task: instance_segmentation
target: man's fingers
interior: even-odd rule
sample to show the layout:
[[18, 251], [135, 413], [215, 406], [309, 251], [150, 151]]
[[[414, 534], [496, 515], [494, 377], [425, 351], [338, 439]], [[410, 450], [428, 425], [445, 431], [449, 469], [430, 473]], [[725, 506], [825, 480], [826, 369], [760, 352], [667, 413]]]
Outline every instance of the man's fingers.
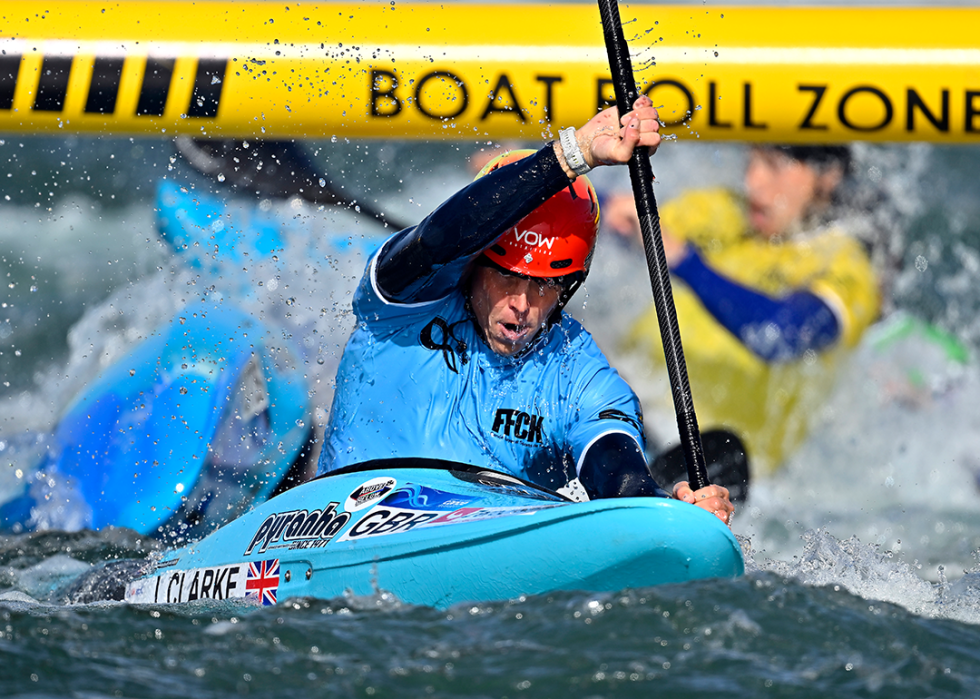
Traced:
[[[623, 120], [623, 127], [620, 132], [620, 145], [628, 144], [627, 159], [633, 148], [637, 145], [647, 146], [653, 153], [657, 148], [662, 140], [659, 134], [659, 123], [656, 110], [651, 107], [647, 110], [638, 110], [626, 115]], [[636, 131], [637, 139], [628, 141], [628, 134], [632, 131]]]
[[631, 111], [620, 119], [619, 122], [623, 127], [633, 118], [637, 118], [644, 122], [645, 126], [648, 123], [652, 129], [655, 126], [659, 126], [659, 112], [654, 108], [650, 107]]
[[660, 144], [658, 114], [648, 98], [643, 96], [634, 103], [634, 109], [620, 118], [615, 108], [609, 108], [592, 119], [582, 130], [583, 136], [590, 145], [587, 159], [592, 165], [603, 164], [608, 165], [627, 162], [636, 146], [647, 146], [653, 153]]
[[616, 154], [623, 159], [628, 159], [634, 149], [641, 139], [640, 120], [634, 116], [626, 124], [621, 134], [621, 138], [615, 146]]
[[673, 498], [693, 504], [695, 501], [695, 496], [694, 492], [690, 487], [688, 481], [680, 481], [673, 486]]

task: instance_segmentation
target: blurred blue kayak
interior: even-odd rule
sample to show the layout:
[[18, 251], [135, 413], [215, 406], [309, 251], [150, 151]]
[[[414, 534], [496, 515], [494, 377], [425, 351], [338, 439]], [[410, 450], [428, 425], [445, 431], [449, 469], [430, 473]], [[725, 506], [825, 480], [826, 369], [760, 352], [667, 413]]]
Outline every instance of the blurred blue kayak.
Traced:
[[[126, 527], [146, 535], [199, 535], [233, 518], [255, 501], [264, 501], [279, 484], [309, 436], [308, 400], [296, 357], [283, 344], [275, 345], [261, 324], [232, 305], [199, 303], [183, 308], [176, 318], [103, 372], [69, 407], [56, 427], [52, 446], [39, 469], [47, 478], [34, 481], [24, 496], [0, 508], [4, 528], [18, 530]], [[69, 527], [63, 516], [78, 517], [81, 507], [83, 520]]]
[[[126, 527], [148, 535], [199, 538], [272, 494], [301, 455], [308, 456], [312, 422], [307, 383], [298, 350], [282, 332], [277, 332], [234, 304], [235, 293], [224, 295], [219, 292], [188, 306], [99, 375], [74, 399], [58, 422], [49, 450], [22, 495], [0, 506], [0, 528], [10, 531]], [[194, 193], [172, 182], [162, 182], [158, 194], [158, 223], [161, 236], [193, 266], [266, 259], [283, 247], [276, 220], [228, 214], [223, 200]]]

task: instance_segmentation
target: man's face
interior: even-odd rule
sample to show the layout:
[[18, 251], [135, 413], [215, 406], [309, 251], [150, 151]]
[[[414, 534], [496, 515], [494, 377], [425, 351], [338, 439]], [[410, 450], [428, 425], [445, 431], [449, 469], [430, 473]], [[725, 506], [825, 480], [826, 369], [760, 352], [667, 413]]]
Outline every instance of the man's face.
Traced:
[[489, 267], [476, 266], [471, 278], [471, 306], [488, 345], [496, 353], [505, 356], [513, 356], [524, 350], [544, 326], [559, 300], [560, 287], [548, 281], [508, 274]]
[[839, 174], [832, 178], [820, 174], [813, 168], [777, 150], [754, 148], [751, 152], [745, 176], [746, 193], [748, 200], [750, 225], [758, 232], [767, 238], [786, 234], [812, 211], [814, 206], [826, 204], [834, 187], [840, 179]]

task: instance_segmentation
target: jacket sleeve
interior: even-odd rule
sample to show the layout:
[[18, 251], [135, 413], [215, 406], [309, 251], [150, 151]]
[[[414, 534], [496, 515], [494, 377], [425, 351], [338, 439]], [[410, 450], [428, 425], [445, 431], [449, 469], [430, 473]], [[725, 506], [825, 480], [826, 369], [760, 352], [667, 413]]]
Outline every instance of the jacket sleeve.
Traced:
[[684, 280], [697, 295], [706, 309], [730, 332], [762, 360], [770, 363], [796, 360], [808, 350], [820, 351], [833, 344], [840, 338], [841, 331], [837, 316], [821, 298], [805, 289], [799, 289], [782, 297], [773, 298], [742, 285], [720, 274], [709, 267], [692, 246], [687, 257], [671, 270], [675, 275]]
[[418, 303], [442, 298], [461, 284], [473, 260], [505, 231], [571, 182], [557, 161], [553, 147], [549, 144], [533, 155], [500, 168], [476, 180], [453, 195], [417, 225], [403, 230], [391, 238], [380, 252], [377, 260], [376, 277], [378, 289], [387, 300], [402, 303]]
[[635, 439], [623, 432], [612, 432], [604, 435], [589, 446], [582, 460], [579, 478], [590, 499], [645, 496], [660, 497], [670, 497], [669, 493], [662, 489], [649, 472], [644, 454]]

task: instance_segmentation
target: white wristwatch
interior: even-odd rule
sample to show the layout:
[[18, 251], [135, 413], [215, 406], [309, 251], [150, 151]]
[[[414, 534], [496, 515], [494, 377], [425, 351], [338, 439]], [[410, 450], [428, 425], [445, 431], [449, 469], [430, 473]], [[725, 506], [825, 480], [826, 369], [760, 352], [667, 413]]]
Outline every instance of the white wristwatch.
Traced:
[[559, 138], [560, 142], [566, 162], [571, 170], [578, 176], [584, 175], [592, 169], [586, 162], [577, 141], [575, 134], [576, 130], [572, 127], [559, 130]]

